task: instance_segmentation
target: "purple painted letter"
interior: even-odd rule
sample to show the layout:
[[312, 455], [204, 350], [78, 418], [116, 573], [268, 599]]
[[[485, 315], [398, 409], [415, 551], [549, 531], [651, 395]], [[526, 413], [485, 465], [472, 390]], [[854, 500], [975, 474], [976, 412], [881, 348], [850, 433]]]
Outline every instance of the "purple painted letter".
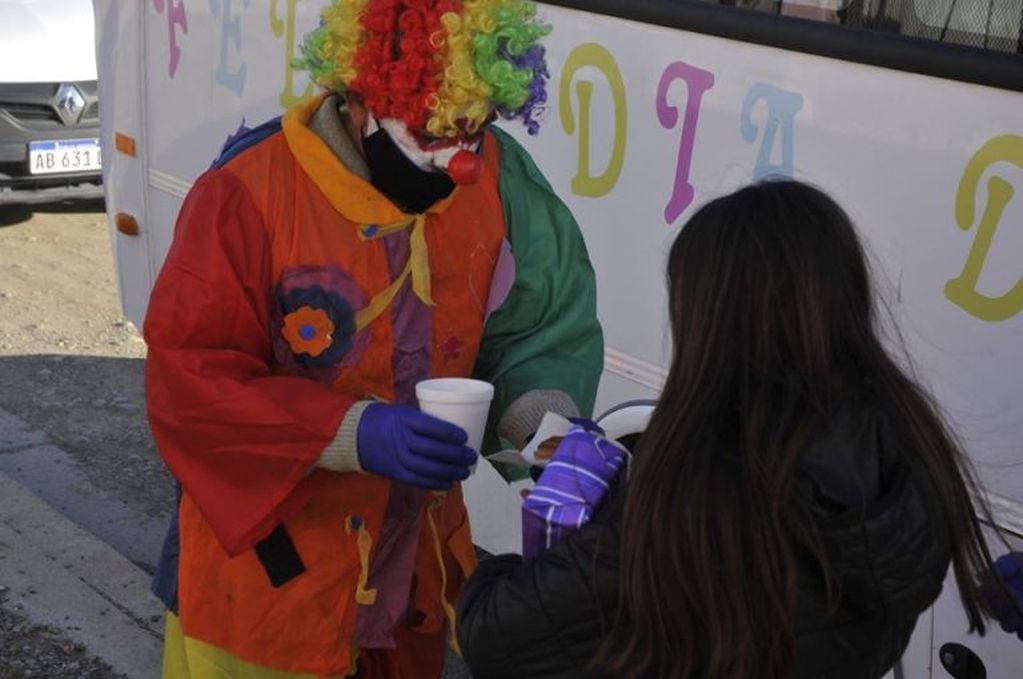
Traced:
[[153, 0], [155, 10], [160, 14], [164, 13], [165, 7], [168, 26], [169, 60], [168, 73], [171, 78], [175, 77], [181, 54], [181, 50], [177, 43], [176, 26], [180, 26], [183, 33], [188, 34], [187, 17], [183, 0]]
[[673, 194], [665, 209], [665, 223], [672, 224], [693, 201], [694, 189], [689, 180], [690, 171], [700, 107], [704, 93], [714, 86], [714, 75], [710, 72], [678, 61], [668, 66], [662, 75], [658, 89], [656, 103], [658, 119], [665, 129], [673, 129], [679, 122], [678, 108], [668, 102], [668, 92], [672, 83], [677, 80], [685, 80], [687, 87], [687, 96]]

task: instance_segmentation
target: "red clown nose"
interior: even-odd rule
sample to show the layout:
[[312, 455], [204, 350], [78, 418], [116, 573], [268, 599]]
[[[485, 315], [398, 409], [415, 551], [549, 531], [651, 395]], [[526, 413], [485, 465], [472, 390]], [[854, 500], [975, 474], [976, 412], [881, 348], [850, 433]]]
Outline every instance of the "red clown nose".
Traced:
[[458, 185], [470, 185], [476, 183], [481, 178], [482, 172], [482, 162], [478, 155], [468, 150], [461, 150], [454, 154], [449, 163], [447, 171], [453, 182]]

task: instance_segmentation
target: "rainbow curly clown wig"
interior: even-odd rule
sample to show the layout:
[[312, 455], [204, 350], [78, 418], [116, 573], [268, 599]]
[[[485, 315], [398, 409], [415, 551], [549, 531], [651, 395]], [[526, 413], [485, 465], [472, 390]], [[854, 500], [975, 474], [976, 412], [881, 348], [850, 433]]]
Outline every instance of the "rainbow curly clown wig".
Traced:
[[321, 26], [306, 37], [295, 66], [310, 71], [314, 82], [332, 91], [357, 93], [371, 114], [379, 119], [390, 118], [403, 122], [408, 129], [437, 140], [452, 140], [474, 136], [497, 114], [506, 119], [521, 119], [531, 135], [540, 130], [536, 117], [546, 101], [547, 72], [544, 49], [537, 41], [550, 32], [550, 27], [537, 21], [535, 4], [526, 0], [336, 0], [322, 12]]

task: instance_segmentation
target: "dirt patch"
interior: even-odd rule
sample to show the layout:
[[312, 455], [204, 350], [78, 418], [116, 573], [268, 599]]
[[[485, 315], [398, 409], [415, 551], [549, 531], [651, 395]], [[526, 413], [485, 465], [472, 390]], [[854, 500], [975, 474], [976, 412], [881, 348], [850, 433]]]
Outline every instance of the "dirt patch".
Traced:
[[49, 206], [26, 213], [27, 208], [0, 207], [0, 237], [0, 376], [0, 406], [43, 432], [56, 444], [71, 454], [92, 483], [151, 516], [169, 515], [174, 501], [173, 483], [156, 452], [145, 417], [143, 379], [144, 344], [135, 328], [121, 316], [108, 229], [101, 202]]

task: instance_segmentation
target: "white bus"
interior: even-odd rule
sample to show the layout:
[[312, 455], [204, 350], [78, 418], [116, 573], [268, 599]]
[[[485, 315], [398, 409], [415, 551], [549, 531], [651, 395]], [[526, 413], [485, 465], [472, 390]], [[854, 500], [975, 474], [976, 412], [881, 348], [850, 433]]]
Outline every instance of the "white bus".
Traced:
[[[598, 307], [608, 344], [597, 412], [625, 401], [656, 397], [665, 373], [668, 348], [663, 267], [666, 247], [696, 205], [753, 180], [776, 174], [807, 180], [829, 191], [850, 212], [866, 239], [887, 304], [918, 376], [937, 397], [967, 446], [1002, 531], [1019, 549], [1023, 543], [1023, 21], [1023, 0], [562, 0], [540, 3], [540, 13], [556, 27], [547, 44], [552, 78], [545, 126], [536, 138], [511, 127], [580, 221], [598, 278]], [[289, 66], [301, 36], [316, 26], [324, 0], [95, 0], [107, 200], [124, 312], [137, 325], [144, 315], [149, 290], [170, 244], [177, 211], [193, 180], [211, 164], [225, 140], [243, 124], [253, 126], [314, 93], [306, 77]], [[996, 629], [984, 638], [968, 636], [952, 578], [934, 608], [922, 620], [897, 673], [907, 677], [1023, 677], [1023, 642]], [[518, 494], [484, 464], [466, 489], [477, 542], [490, 551], [515, 550], [519, 544]]]

